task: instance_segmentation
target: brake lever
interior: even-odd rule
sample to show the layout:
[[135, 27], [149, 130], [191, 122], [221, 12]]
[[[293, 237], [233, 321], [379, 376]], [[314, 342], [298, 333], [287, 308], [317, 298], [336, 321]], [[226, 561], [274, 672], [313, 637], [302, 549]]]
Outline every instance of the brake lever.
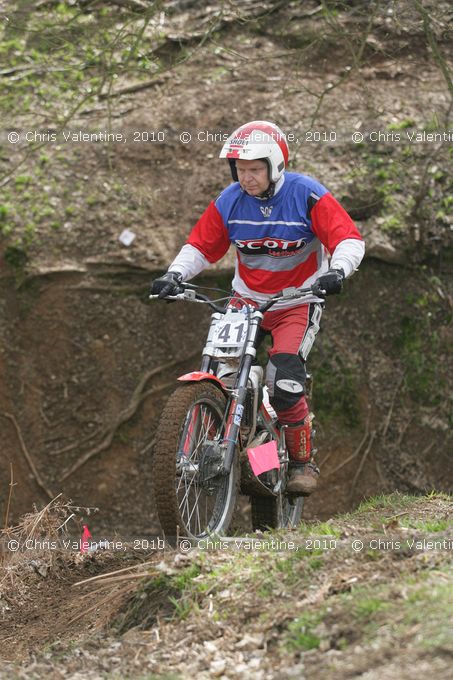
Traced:
[[275, 299], [281, 299], [281, 300], [298, 298], [306, 295], [313, 294], [312, 287], [304, 289], [294, 287], [289, 287], [282, 290], [279, 294], [275, 295]]
[[281, 297], [284, 298], [291, 298], [296, 297], [300, 295], [300, 292], [298, 288], [294, 287], [289, 287], [281, 290]]

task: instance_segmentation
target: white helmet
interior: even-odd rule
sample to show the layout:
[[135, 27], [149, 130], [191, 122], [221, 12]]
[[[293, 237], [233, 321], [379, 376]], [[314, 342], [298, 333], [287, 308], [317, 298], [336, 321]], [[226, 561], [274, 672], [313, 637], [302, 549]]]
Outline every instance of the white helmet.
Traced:
[[224, 144], [219, 157], [229, 159], [233, 180], [238, 181], [236, 166], [236, 159], [251, 160], [264, 160], [268, 163], [270, 181], [276, 183], [281, 177], [288, 162], [289, 150], [285, 135], [279, 127], [273, 123], [265, 121], [253, 121], [243, 125], [235, 130]]

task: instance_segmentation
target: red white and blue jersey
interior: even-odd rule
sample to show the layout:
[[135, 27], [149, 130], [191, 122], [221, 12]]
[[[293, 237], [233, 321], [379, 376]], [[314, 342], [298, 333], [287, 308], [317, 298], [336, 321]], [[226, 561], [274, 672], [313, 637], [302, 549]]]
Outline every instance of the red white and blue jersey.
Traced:
[[[353, 240], [362, 241], [362, 237], [348, 214], [322, 184], [310, 177], [296, 173], [285, 172], [283, 181], [271, 198], [264, 199], [251, 196], [242, 190], [238, 182], [227, 187], [208, 207], [190, 233], [187, 244], [198, 250], [206, 260], [206, 264], [217, 262], [225, 255], [231, 244], [236, 247], [237, 259], [233, 287], [240, 294], [250, 296], [258, 301], [287, 287], [311, 285], [320, 274], [327, 271], [330, 257], [341, 242]], [[178, 257], [170, 268], [178, 269]]]

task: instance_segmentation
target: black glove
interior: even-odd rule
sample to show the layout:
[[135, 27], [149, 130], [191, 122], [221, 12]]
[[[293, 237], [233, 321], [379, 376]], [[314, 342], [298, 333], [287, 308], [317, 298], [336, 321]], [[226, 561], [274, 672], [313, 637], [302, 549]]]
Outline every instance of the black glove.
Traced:
[[156, 279], [152, 283], [151, 294], [156, 295], [161, 299], [171, 295], [176, 295], [184, 291], [181, 285], [182, 281], [182, 276], [179, 272], [171, 271]]
[[329, 269], [327, 273], [320, 276], [315, 282], [312, 287], [312, 292], [319, 297], [324, 297], [327, 295], [340, 293], [342, 290], [343, 283], [345, 276], [343, 269]]

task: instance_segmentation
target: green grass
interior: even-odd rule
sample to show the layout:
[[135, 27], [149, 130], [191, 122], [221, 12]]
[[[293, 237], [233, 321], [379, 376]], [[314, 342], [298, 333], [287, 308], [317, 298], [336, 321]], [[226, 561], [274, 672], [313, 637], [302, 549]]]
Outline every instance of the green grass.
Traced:
[[201, 567], [200, 564], [194, 563], [176, 575], [171, 578], [171, 583], [173, 587], [182, 592], [186, 589], [193, 579], [200, 575], [201, 571]]
[[113, 622], [113, 626], [119, 633], [123, 633], [133, 627], [148, 629], [153, 626], [157, 618], [177, 618], [181, 620], [185, 620], [197, 606], [197, 600], [198, 584], [193, 584], [193, 580], [201, 573], [202, 558], [199, 563], [195, 563], [175, 574], [163, 574], [151, 577], [144, 577], [135, 591]]
[[321, 642], [320, 634], [315, 631], [323, 618], [323, 612], [304, 612], [288, 625], [285, 644], [288, 649], [294, 651], [307, 651], [318, 648]]
[[402, 130], [413, 127], [417, 124], [415, 120], [411, 118], [407, 118], [400, 121], [396, 123], [392, 123], [387, 126], [388, 131], [389, 130]]
[[417, 498], [412, 495], [404, 494], [397, 492], [390, 494], [381, 494], [365, 500], [361, 502], [357, 509], [352, 513], [347, 516], [356, 516], [366, 512], [387, 509], [397, 510], [408, 506], [414, 502]]
[[434, 533], [443, 532], [448, 529], [453, 527], [453, 519], [448, 520], [446, 519], [435, 519], [423, 521], [424, 520], [415, 520], [411, 518], [402, 518], [400, 522], [401, 525], [408, 528], [413, 528], [425, 533]]
[[453, 608], [453, 572], [451, 567], [447, 570], [433, 570], [427, 573], [424, 578], [427, 583], [420, 583], [420, 579], [410, 587], [405, 600], [401, 604], [399, 608], [399, 614], [395, 629], [400, 636], [408, 630], [420, 624], [421, 630], [419, 642], [422, 647], [431, 651], [438, 647], [442, 647], [453, 651], [453, 627], [451, 615]]
[[309, 535], [322, 536], [326, 536], [341, 537], [342, 533], [341, 529], [340, 529], [329, 522], [322, 522], [313, 526], [309, 527]]
[[[431, 650], [444, 645], [453, 650], [451, 614], [453, 606], [453, 574], [451, 568], [444, 571], [434, 569], [412, 575], [402, 574], [400, 578], [393, 578], [393, 583], [355, 587], [351, 593], [342, 594], [332, 602], [332, 618], [342, 622], [355, 621], [357, 630], [361, 631], [361, 645], [375, 645], [385, 630], [390, 631], [393, 638], [405, 640]], [[419, 624], [421, 626], [419, 640], [414, 632]]]
[[[144, 629], [155, 624], [156, 620], [172, 619], [182, 625], [193, 624], [209, 615], [213, 623], [247, 627], [251, 611], [255, 611], [265, 630], [277, 625], [282, 654], [297, 655], [332, 648], [348, 655], [353, 644], [366, 650], [377, 649], [391, 639], [418, 654], [433, 653], [439, 648], [448, 649], [452, 646], [451, 615], [453, 604], [453, 568], [444, 561], [442, 551], [426, 551], [423, 560], [402, 551], [400, 555], [390, 551], [370, 551], [357, 554], [348, 552], [342, 541], [336, 550], [312, 551], [302, 548], [288, 552], [231, 550], [218, 561], [219, 551], [199, 551], [188, 566], [175, 572], [145, 579], [127, 608], [128, 619], [123, 621], [122, 633], [133, 625]], [[444, 531], [447, 519], [434, 515], [424, 520], [417, 515], [418, 507], [426, 515], [432, 501], [434, 512], [445, 514], [451, 497], [442, 493], [417, 496], [395, 493], [388, 496], [381, 495], [363, 502], [359, 511], [336, 517], [333, 521], [301, 526], [289, 538], [301, 546], [312, 536], [327, 540], [345, 533], [344, 521], [353, 522], [358, 527], [365, 521], [364, 541], [369, 534], [370, 513], [388, 520], [397, 515], [401, 533], [403, 519], [408, 526], [426, 534]], [[326, 583], [330, 587], [320, 598], [307, 604], [302, 594], [320, 592]], [[288, 540], [288, 533], [273, 531], [270, 536]], [[354, 573], [358, 577], [345, 582], [343, 574]], [[403, 545], [407, 534], [400, 534], [399, 539]], [[288, 607], [292, 617], [288, 621]]]
[[366, 597], [354, 603], [354, 613], [358, 618], [363, 619], [367, 621], [375, 614], [385, 609], [389, 606], [388, 603], [374, 597]]

